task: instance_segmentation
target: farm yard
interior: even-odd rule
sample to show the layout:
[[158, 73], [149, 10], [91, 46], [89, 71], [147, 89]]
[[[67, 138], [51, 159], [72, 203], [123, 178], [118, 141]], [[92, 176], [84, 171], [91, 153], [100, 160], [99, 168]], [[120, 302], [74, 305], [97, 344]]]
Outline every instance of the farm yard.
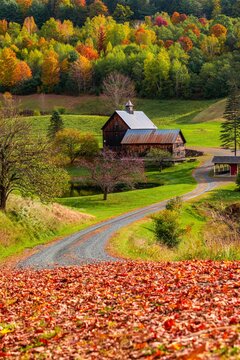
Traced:
[[[135, 108], [145, 112], [150, 119], [155, 123], [158, 128], [167, 128], [172, 129], [177, 128], [181, 128], [186, 137], [188, 146], [202, 146], [202, 140], [204, 137], [204, 147], [219, 147], [220, 124], [222, 120], [223, 111], [222, 106], [222, 101], [208, 100], [159, 100], [137, 99], [135, 102]], [[51, 112], [54, 108], [65, 108], [67, 113], [63, 115], [64, 122], [66, 127], [72, 127], [85, 132], [89, 131], [94, 132], [102, 146], [101, 133], [101, 129], [108, 117], [115, 109], [100, 98], [94, 97], [71, 97], [59, 95], [45, 95], [45, 106], [43, 110]], [[19, 97], [22, 109], [41, 110], [41, 95], [32, 95], [34, 96]], [[45, 133], [48, 125], [50, 116], [34, 116], [29, 118], [35, 133]], [[207, 109], [211, 106], [209, 114]]]

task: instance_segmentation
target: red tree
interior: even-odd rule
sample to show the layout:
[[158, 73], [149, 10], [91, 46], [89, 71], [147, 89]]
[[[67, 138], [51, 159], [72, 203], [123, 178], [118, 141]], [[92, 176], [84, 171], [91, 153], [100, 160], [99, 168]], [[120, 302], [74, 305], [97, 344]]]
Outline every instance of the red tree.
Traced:
[[163, 26], [168, 26], [168, 24], [167, 20], [160, 16], [157, 16], [155, 20], [156, 25], [160, 27]]
[[188, 52], [193, 48], [193, 44], [192, 40], [188, 37], [186, 36], [182, 36], [184, 37], [179, 38], [179, 40], [178, 40], [182, 47], [186, 52]]

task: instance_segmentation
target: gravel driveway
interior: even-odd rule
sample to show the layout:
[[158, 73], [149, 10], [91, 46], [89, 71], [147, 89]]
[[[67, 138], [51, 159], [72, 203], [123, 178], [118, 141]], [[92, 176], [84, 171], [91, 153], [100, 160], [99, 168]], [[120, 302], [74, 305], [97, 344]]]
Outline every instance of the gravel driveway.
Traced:
[[[115, 232], [121, 228], [127, 225], [165, 208], [165, 206], [168, 200], [167, 200], [122, 215], [95, 225], [50, 245], [44, 246], [38, 252], [26, 259], [18, 263], [17, 267], [20, 268], [33, 267], [37, 269], [52, 268], [52, 267], [78, 265], [102, 261], [119, 261], [119, 259], [110, 256], [105, 252], [105, 248], [108, 241]], [[212, 166], [210, 159], [207, 163], [195, 170], [194, 176], [198, 183], [196, 189], [182, 197], [184, 201], [189, 200], [211, 190], [215, 187], [226, 181], [230, 181], [227, 179], [215, 179], [208, 176]], [[208, 149], [207, 153], [219, 153], [219, 150], [215, 149]]]

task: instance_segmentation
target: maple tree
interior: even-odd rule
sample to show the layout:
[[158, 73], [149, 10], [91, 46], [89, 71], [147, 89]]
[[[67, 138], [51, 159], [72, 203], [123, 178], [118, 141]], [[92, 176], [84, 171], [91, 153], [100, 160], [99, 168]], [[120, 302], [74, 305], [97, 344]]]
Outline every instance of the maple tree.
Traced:
[[210, 30], [210, 33], [215, 36], [218, 37], [226, 37], [227, 31], [226, 27], [220, 24], [215, 24], [217, 25], [212, 26]]
[[200, 35], [200, 31], [198, 27], [194, 24], [188, 24], [185, 29], [184, 32], [187, 33], [190, 31], [192, 31], [198, 38]]
[[29, 34], [33, 34], [34, 33], [38, 30], [37, 26], [33, 17], [32, 16], [30, 17], [26, 17], [23, 24], [23, 28], [26, 28], [29, 33]]
[[0, 21], [0, 35], [5, 35], [8, 29], [8, 24], [7, 20], [3, 19], [1, 20]]
[[58, 84], [58, 83], [60, 79], [60, 70], [59, 59], [57, 54], [54, 50], [50, 50], [45, 54], [43, 58], [42, 71], [42, 84], [51, 90], [52, 89], [54, 85]]
[[80, 55], [78, 60], [73, 63], [70, 70], [71, 77], [75, 82], [77, 84], [78, 92], [80, 93], [81, 91], [86, 92], [87, 88], [88, 88], [92, 78], [92, 66], [90, 61], [85, 57], [81, 55]]
[[186, 52], [190, 51], [193, 47], [193, 43], [191, 39], [189, 37], [185, 36], [181, 37], [180, 36], [179, 40], [178, 40], [182, 47]]
[[99, 54], [98, 53], [93, 47], [85, 45], [81, 43], [76, 46], [76, 50], [83, 56], [89, 60], [95, 60], [99, 58]]
[[85, 359], [138, 359], [145, 358], [149, 360], [160, 359], [211, 359], [215, 358], [236, 359], [239, 354], [239, 306], [240, 262], [189, 261], [169, 263], [135, 262], [123, 261], [112, 263], [101, 263], [76, 267], [57, 268], [52, 270], [2, 270], [0, 274], [0, 356], [4, 358], [24, 357], [29, 358], [42, 358], [49, 354], [54, 358], [66, 359], [79, 357]]
[[168, 26], [168, 23], [166, 19], [165, 19], [161, 16], [157, 16], [155, 20], [156, 25], [160, 27], [161, 26]]

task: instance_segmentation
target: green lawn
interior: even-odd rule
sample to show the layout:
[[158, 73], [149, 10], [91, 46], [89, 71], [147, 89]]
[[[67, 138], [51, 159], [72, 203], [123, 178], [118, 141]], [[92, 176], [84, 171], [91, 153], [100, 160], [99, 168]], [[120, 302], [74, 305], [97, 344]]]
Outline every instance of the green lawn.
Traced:
[[181, 195], [194, 189], [196, 183], [191, 174], [198, 163], [187, 163], [176, 165], [168, 169], [166, 169], [162, 172], [154, 171], [149, 171], [147, 175], [149, 182], [160, 183], [164, 182], [165, 185], [143, 190], [135, 190], [124, 192], [110, 194], [107, 201], [102, 201], [102, 195], [98, 195], [81, 197], [59, 199], [58, 201], [63, 205], [69, 206], [78, 209], [82, 212], [96, 216], [96, 220], [102, 220], [139, 208], [176, 196]]
[[[163, 100], [135, 99], [135, 109], [144, 111], [151, 120], [160, 128], [181, 128], [185, 136], [189, 146], [194, 146], [219, 147], [219, 133], [221, 120], [212, 120], [212, 111], [209, 111], [209, 120], [207, 109], [213, 105], [217, 109], [221, 106], [222, 101], [212, 100]], [[49, 111], [59, 107], [65, 107], [68, 113], [63, 116], [65, 127], [70, 127], [78, 129], [84, 132], [90, 131], [96, 134], [101, 145], [102, 143], [102, 137], [101, 128], [111, 113], [115, 110], [108, 105], [103, 97], [91, 96], [86, 96], [74, 97], [59, 95], [45, 95], [44, 98], [36, 94], [37, 95], [23, 96], [19, 97], [22, 109], [35, 109]], [[34, 116], [29, 119], [36, 134], [45, 134], [49, 121], [50, 116]], [[202, 113], [205, 115], [198, 121], [195, 121], [196, 116]]]
[[237, 185], [233, 184], [217, 189], [213, 190], [209, 193], [203, 195], [199, 198], [188, 203], [184, 204], [180, 219], [181, 226], [187, 230], [178, 248], [174, 250], [163, 247], [158, 244], [154, 236], [153, 227], [153, 222], [150, 217], [144, 219], [128, 226], [117, 232], [110, 241], [108, 247], [111, 253], [128, 259], [154, 261], [173, 261], [193, 259], [206, 259], [211, 258], [216, 260], [220, 258], [232, 260], [239, 259], [240, 254], [239, 251], [232, 252], [223, 248], [217, 253], [215, 248], [212, 252], [203, 244], [203, 236], [207, 223], [207, 219], [197, 211], [206, 200], [209, 203], [232, 203], [240, 201], [240, 192], [235, 190]]

